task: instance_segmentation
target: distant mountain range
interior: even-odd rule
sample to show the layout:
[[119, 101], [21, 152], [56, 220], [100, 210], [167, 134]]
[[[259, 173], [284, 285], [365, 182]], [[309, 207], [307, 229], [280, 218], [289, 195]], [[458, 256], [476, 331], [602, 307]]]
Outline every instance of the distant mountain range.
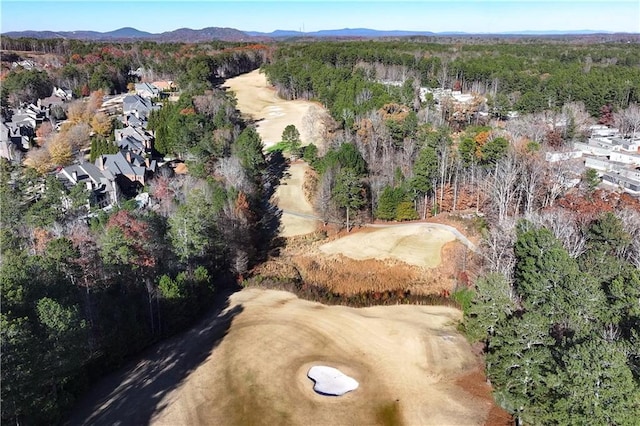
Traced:
[[186, 28], [160, 33], [150, 33], [127, 27], [108, 32], [84, 31], [65, 31], [61, 32], [47, 31], [18, 31], [2, 33], [2, 36], [17, 38], [21, 37], [40, 38], [60, 38], [99, 41], [144, 40], [167, 42], [199, 42], [215, 40], [228, 41], [262, 41], [275, 39], [294, 38], [372, 38], [422, 36], [542, 36], [612, 34], [612, 32], [591, 30], [553, 31], [518, 31], [495, 33], [485, 33], [479, 34], [460, 32], [403, 31], [401, 30], [391, 31], [362, 28], [349, 28], [317, 31], [313, 32], [278, 30], [271, 32], [243, 31], [232, 28], [210, 27], [197, 30]]
[[142, 40], [146, 40], [164, 42], [199, 42], [215, 40], [228, 41], [246, 41], [257, 38], [239, 30], [231, 28], [210, 27], [197, 30], [186, 28], [182, 28], [171, 31], [159, 33], [151, 33], [142, 31], [129, 27], [125, 27], [109, 32], [83, 31], [63, 31], [59, 32], [47, 31], [19, 31], [2, 33], [2, 36], [16, 38], [25, 37], [45, 39], [55, 38], [76, 39], [80, 40], [99, 41]]

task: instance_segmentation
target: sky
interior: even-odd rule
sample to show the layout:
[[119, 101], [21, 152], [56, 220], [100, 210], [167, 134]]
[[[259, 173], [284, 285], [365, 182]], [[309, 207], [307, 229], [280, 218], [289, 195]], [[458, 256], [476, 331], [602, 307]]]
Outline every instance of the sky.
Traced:
[[156, 0], [110, 0], [102, 1], [80, 0], [55, 1], [17, 0], [0, 0], [0, 32], [31, 30], [72, 31], [77, 30], [110, 31], [124, 27], [133, 27], [139, 30], [157, 33], [183, 28], [228, 27], [246, 31], [270, 32], [279, 29], [283, 30], [314, 31], [325, 29], [360, 28], [440, 32], [457, 31], [472, 33], [490, 33], [528, 31], [551, 31], [595, 30], [640, 33], [640, 0], [535, 0], [451, 0], [447, 1], [425, 0], [401, 1], [378, 0], [310, 1], [300, 0], [278, 1], [269, 0], [235, 1], [204, 0], [194, 1]]

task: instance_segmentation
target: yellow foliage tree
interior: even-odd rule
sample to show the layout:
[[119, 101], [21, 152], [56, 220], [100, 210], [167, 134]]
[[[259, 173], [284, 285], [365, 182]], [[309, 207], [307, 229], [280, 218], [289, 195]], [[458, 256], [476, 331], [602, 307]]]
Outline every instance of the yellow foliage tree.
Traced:
[[32, 148], [28, 153], [24, 162], [25, 166], [35, 169], [37, 173], [43, 175], [50, 171], [53, 167], [51, 156], [48, 149], [46, 147], [42, 148]]
[[98, 109], [102, 107], [103, 101], [105, 94], [103, 90], [99, 90], [92, 92], [89, 98], [88, 103], [86, 110], [91, 117], [95, 114]]
[[49, 151], [51, 155], [51, 159], [54, 164], [64, 166], [71, 164], [73, 160], [73, 154], [71, 146], [67, 139], [63, 135], [59, 135], [59, 137], [56, 137], [48, 146]]
[[67, 112], [67, 117], [69, 122], [74, 123], [78, 123], [83, 121], [85, 113], [86, 107], [84, 100], [76, 100], [69, 105]]
[[106, 114], [102, 112], [98, 112], [98, 113], [94, 115], [93, 119], [91, 121], [91, 126], [93, 130], [98, 134], [105, 137], [109, 136], [112, 130], [112, 121], [110, 117]]

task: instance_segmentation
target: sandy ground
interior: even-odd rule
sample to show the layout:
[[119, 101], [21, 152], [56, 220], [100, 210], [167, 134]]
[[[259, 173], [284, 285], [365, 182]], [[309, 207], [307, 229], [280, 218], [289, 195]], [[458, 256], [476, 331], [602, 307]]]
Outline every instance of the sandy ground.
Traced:
[[404, 226], [394, 226], [386, 228], [376, 228], [368, 232], [359, 232], [322, 245], [319, 250], [328, 255], [340, 254], [356, 260], [375, 259], [381, 260], [390, 259], [396, 259], [412, 265], [430, 268], [438, 266], [441, 262], [441, 253], [443, 245], [456, 239], [454, 234], [447, 230], [434, 228], [428, 224], [413, 224]]
[[[256, 127], [266, 147], [273, 145], [280, 141], [282, 133], [287, 125], [292, 124], [300, 131], [303, 145], [307, 144], [308, 136], [303, 125], [303, 119], [312, 105], [317, 105], [311, 102], [302, 100], [288, 101], [277, 97], [273, 88], [269, 86], [265, 75], [256, 70], [227, 80], [223, 86], [234, 92], [238, 102], [238, 108], [243, 114], [256, 122]], [[290, 177], [283, 180], [275, 195], [279, 199], [278, 206], [283, 210], [281, 235], [287, 237], [311, 233], [316, 229], [317, 221], [300, 215], [308, 215], [313, 214], [313, 209], [303, 195], [302, 188], [304, 173], [308, 166], [305, 162], [293, 163], [289, 170]]]
[[256, 70], [255, 71], [226, 80], [223, 86], [234, 92], [238, 101], [238, 108], [243, 114], [256, 122], [256, 127], [266, 147], [272, 146], [281, 140], [282, 133], [286, 126], [292, 124], [300, 131], [303, 144], [307, 143], [308, 136], [303, 125], [303, 119], [311, 106], [316, 104], [303, 100], [288, 101], [280, 98], [276, 95], [275, 91], [268, 83], [265, 75]]
[[305, 171], [310, 167], [304, 162], [293, 162], [287, 171], [289, 176], [283, 180], [277, 189], [274, 195], [276, 197], [278, 206], [284, 211], [281, 219], [282, 227], [281, 235], [285, 237], [308, 234], [315, 231], [318, 221], [304, 216], [305, 215], [314, 216], [314, 210], [312, 206], [307, 200], [303, 192], [303, 186]]
[[[241, 306], [241, 312], [235, 317], [225, 338], [204, 362], [174, 391], [166, 395], [159, 404], [162, 408], [153, 415], [151, 423], [158, 425], [269, 425], [280, 424], [303, 425], [363, 425], [386, 424], [427, 425], [482, 425], [490, 410], [490, 402], [473, 396], [455, 385], [456, 378], [476, 368], [476, 361], [466, 340], [455, 330], [461, 313], [450, 307], [398, 306], [357, 309], [337, 306], [326, 306], [298, 299], [289, 293], [271, 290], [247, 289], [231, 296], [231, 308]], [[305, 376], [309, 368], [318, 364], [336, 367], [359, 382], [360, 388], [342, 397], [320, 396], [313, 391], [313, 382]]]

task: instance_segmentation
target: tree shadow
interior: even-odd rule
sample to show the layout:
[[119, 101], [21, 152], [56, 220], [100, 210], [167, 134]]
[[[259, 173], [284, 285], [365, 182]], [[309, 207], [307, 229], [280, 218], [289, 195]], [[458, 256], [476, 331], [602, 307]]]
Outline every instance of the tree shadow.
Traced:
[[134, 425], [149, 424], [154, 414], [162, 409], [160, 402], [167, 394], [179, 387], [188, 376], [206, 360], [226, 335], [234, 318], [244, 310], [241, 304], [229, 309], [230, 304], [229, 297], [238, 289], [229, 289], [220, 295], [216, 306], [189, 330], [147, 349], [137, 360], [131, 362], [121, 369], [98, 382], [76, 405], [70, 417], [64, 424], [69, 425]]
[[267, 168], [265, 174], [265, 182], [264, 186], [265, 198], [269, 199], [273, 195], [283, 179], [287, 176], [290, 163], [283, 155], [281, 151], [274, 151], [266, 156], [267, 164]]

